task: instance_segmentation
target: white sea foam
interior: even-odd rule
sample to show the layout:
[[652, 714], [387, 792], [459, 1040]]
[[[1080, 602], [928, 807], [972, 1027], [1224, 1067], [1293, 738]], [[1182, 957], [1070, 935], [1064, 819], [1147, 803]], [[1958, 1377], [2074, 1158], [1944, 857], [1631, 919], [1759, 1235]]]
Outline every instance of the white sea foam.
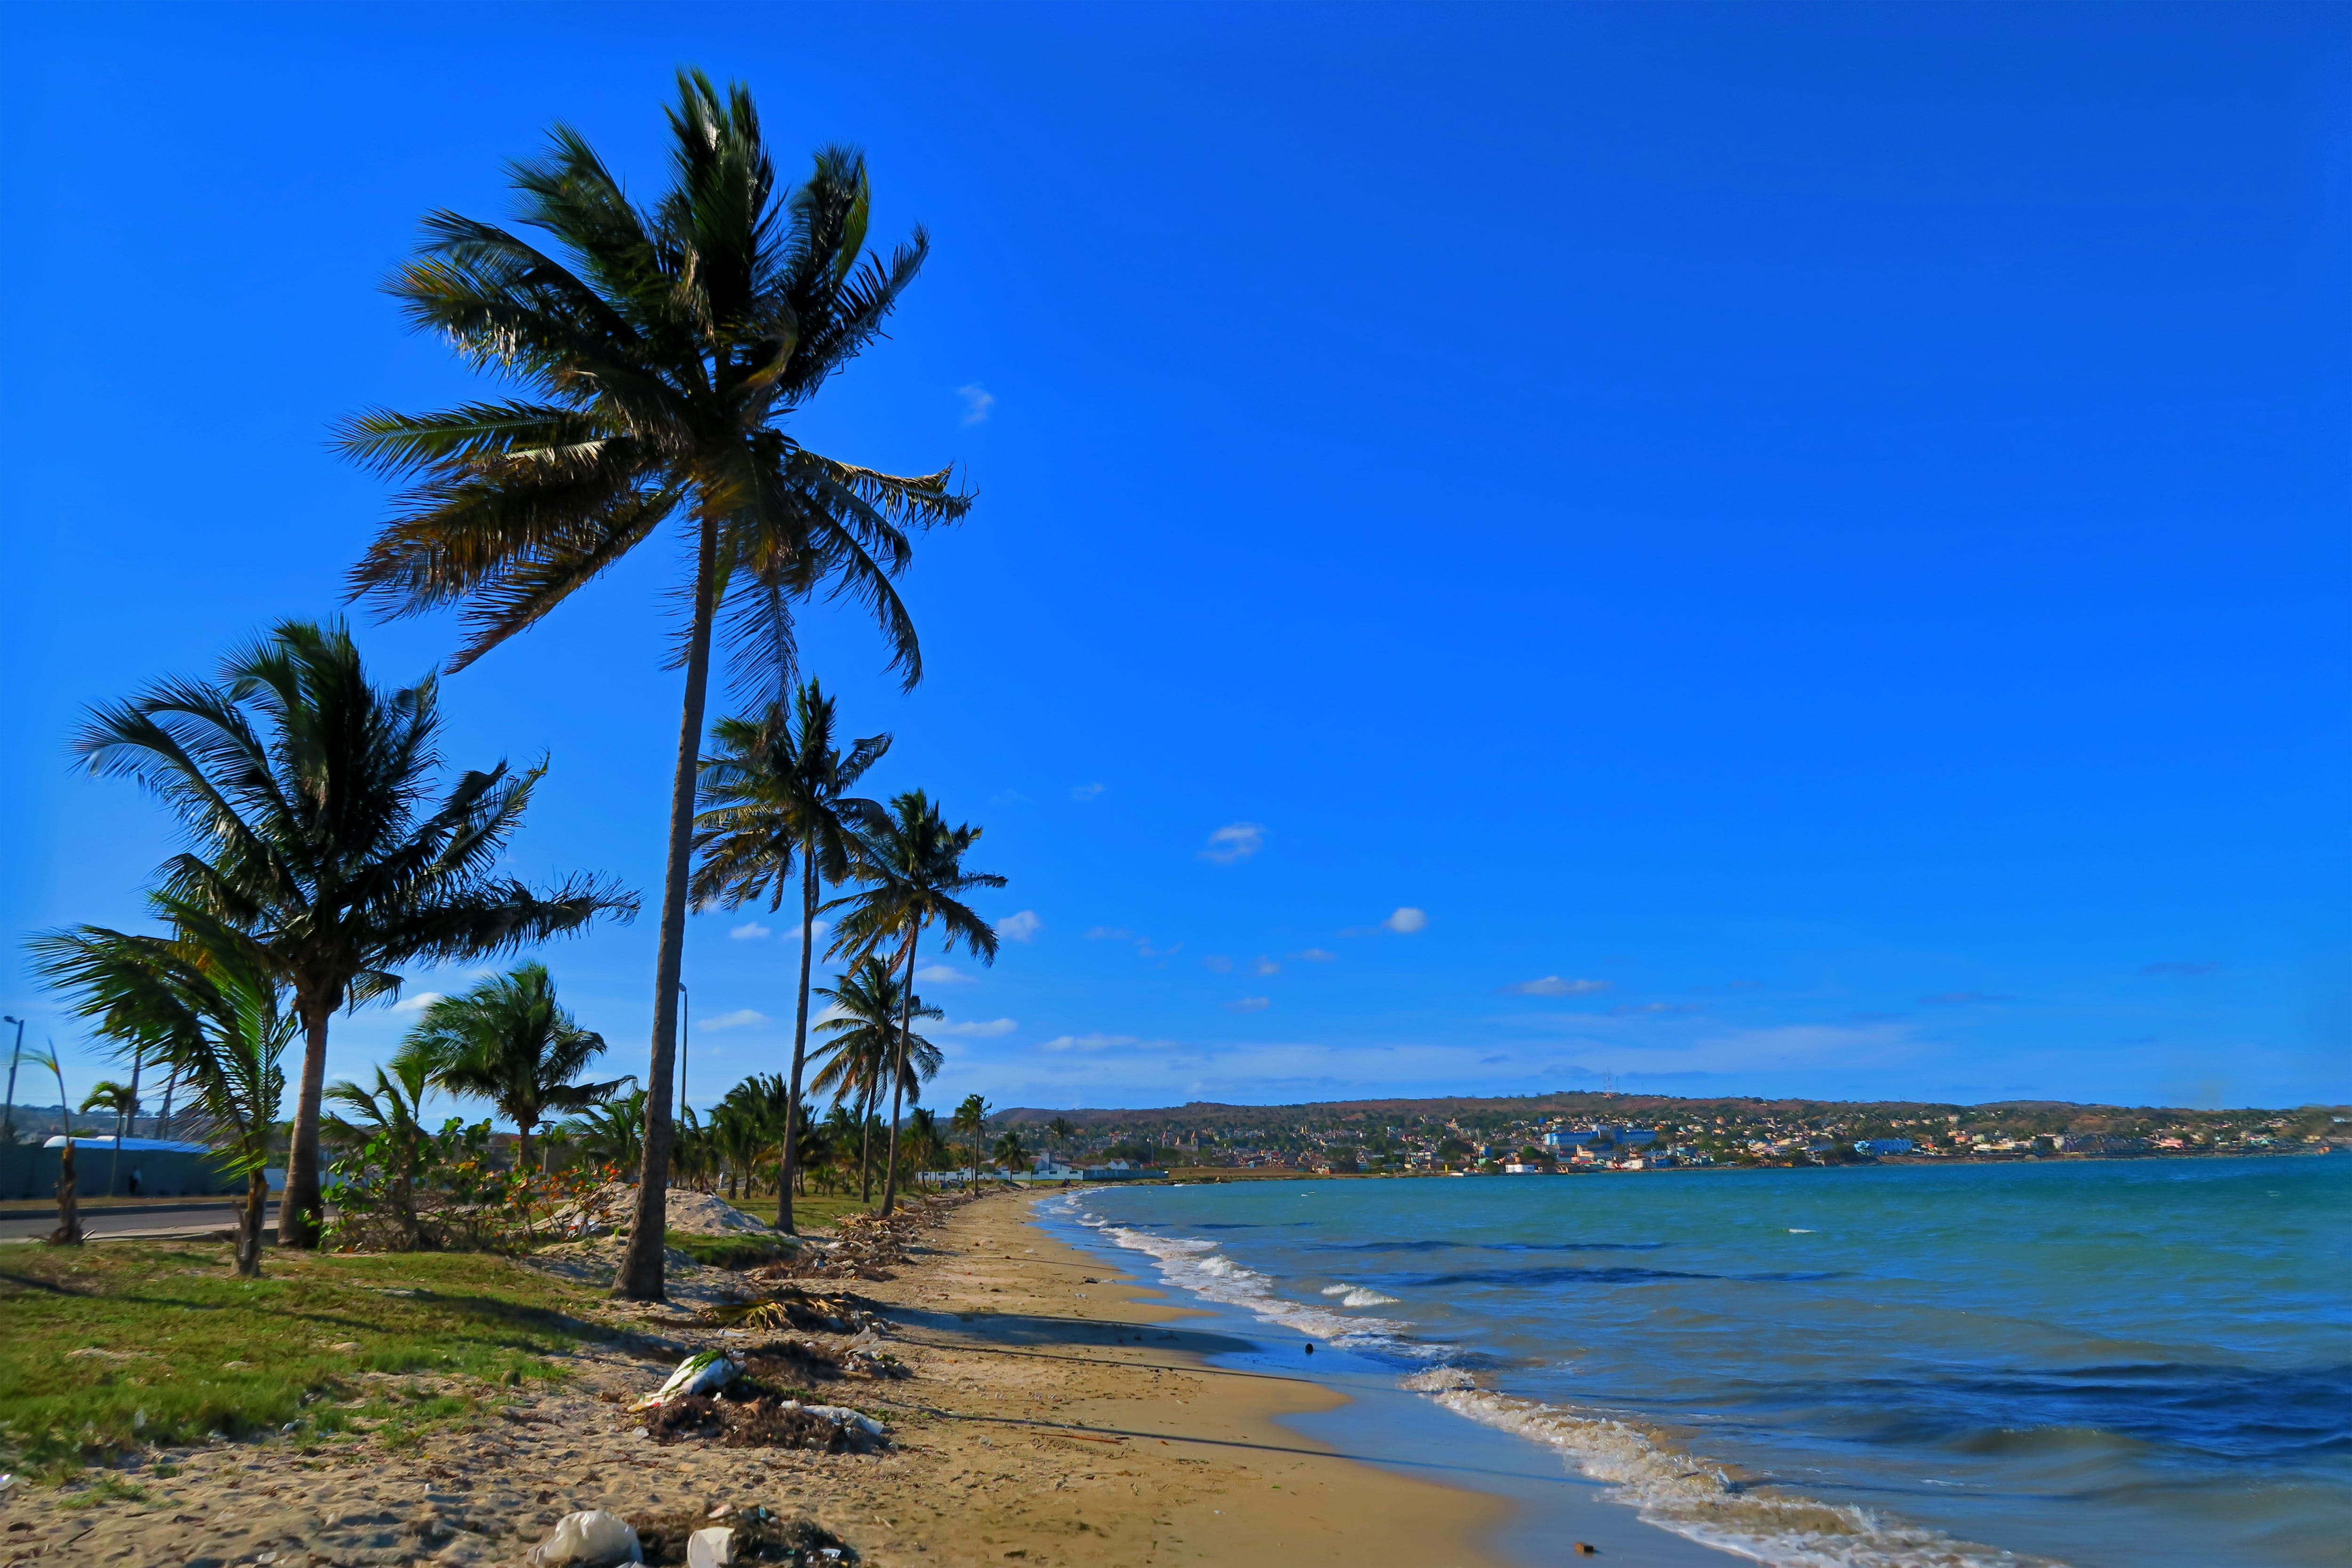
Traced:
[[[1157, 1235], [1110, 1223], [1073, 1205], [1061, 1211], [1122, 1247], [1153, 1257], [1164, 1281], [1208, 1300], [1240, 1308], [1266, 1321], [1278, 1323], [1317, 1339], [1349, 1349], [1423, 1358], [1433, 1353], [1400, 1338], [1395, 1320], [1353, 1318], [1281, 1296], [1271, 1277], [1243, 1265], [1219, 1252], [1213, 1240]], [[1350, 1306], [1387, 1304], [1394, 1300], [1352, 1286], [1340, 1304]]]
[[1322, 1289], [1320, 1294], [1328, 1297], [1341, 1297], [1341, 1306], [1354, 1308], [1399, 1304], [1399, 1299], [1383, 1294], [1369, 1288], [1340, 1282]]
[[1589, 1477], [1610, 1486], [1616, 1500], [1634, 1508], [1644, 1521], [1698, 1542], [1780, 1568], [2061, 1568], [2049, 1560], [1964, 1542], [1936, 1531], [1891, 1520], [1870, 1510], [1738, 1489], [1715, 1464], [1675, 1449], [1657, 1436], [1620, 1419], [1579, 1415], [1561, 1407], [1491, 1392], [1458, 1367], [1441, 1367], [1403, 1379], [1403, 1386], [1425, 1394], [1459, 1415], [1549, 1446]]

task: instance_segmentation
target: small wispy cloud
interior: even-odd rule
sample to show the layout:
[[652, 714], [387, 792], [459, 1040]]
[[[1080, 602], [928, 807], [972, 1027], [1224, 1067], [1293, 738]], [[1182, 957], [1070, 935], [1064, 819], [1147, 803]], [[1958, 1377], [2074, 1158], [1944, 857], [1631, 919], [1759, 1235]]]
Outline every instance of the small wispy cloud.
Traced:
[[1230, 956], [1220, 954], [1211, 954], [1202, 956], [1202, 964], [1211, 973], [1222, 974], [1231, 973], [1234, 965]]
[[1070, 792], [1072, 801], [1082, 804], [1091, 803], [1101, 796], [1106, 791], [1107, 786], [1100, 782], [1075, 785]]
[[995, 929], [999, 936], [1007, 940], [1024, 942], [1030, 942], [1044, 928], [1042, 919], [1033, 910], [1024, 910], [1009, 916], [996, 923]]
[[1289, 955], [1295, 961], [1313, 963], [1327, 963], [1336, 961], [1338, 954], [1316, 946]]
[[2152, 975], [2164, 974], [2192, 976], [2212, 973], [2220, 967], [2217, 963], [2183, 960], [2154, 962], [2143, 966], [2142, 973]]
[[977, 977], [943, 963], [935, 963], [919, 966], [915, 972], [915, 979], [920, 983], [931, 984], [956, 984], [972, 983]]
[[1031, 804], [1031, 798], [1020, 791], [1013, 789], [1004, 789], [997, 792], [988, 797], [988, 803], [992, 805], [1011, 805]]
[[1139, 1043], [1139, 1037], [1131, 1036], [1092, 1033], [1085, 1035], [1064, 1035], [1042, 1043], [1037, 1049], [1049, 1052], [1094, 1051]]
[[1919, 1004], [1928, 1005], [1950, 1005], [2001, 1002], [2014, 999], [2009, 995], [1969, 991], [1957, 991], [1919, 997]]
[[1137, 941], [1135, 945], [1139, 956], [1147, 959], [1172, 957], [1181, 951], [1182, 943], [1172, 944], [1165, 949], [1156, 948], [1150, 939], [1147, 937]]
[[1250, 822], [1236, 822], [1213, 831], [1208, 837], [1207, 847], [1197, 852], [1198, 858], [1219, 864], [1232, 864], [1254, 855], [1262, 849], [1266, 830], [1263, 825]]
[[428, 990], [416, 993], [394, 1004], [389, 1010], [396, 1014], [420, 1014], [444, 997], [444, 994]]
[[987, 420], [997, 400], [995, 396], [980, 384], [975, 383], [958, 387], [957, 395], [965, 400], [966, 407], [961, 422], [966, 426], [974, 426]]
[[1280, 965], [1262, 954], [1249, 966], [1249, 973], [1255, 975], [1270, 975], [1279, 972]]
[[1618, 1017], [1652, 1017], [1699, 1011], [1697, 1004], [1671, 1004], [1661, 1002], [1652, 1002], [1645, 1004], [1626, 1004], [1609, 1009], [1609, 1016]]
[[1562, 996], [1592, 994], [1609, 989], [1612, 984], [1609, 981], [1585, 978], [1569, 979], [1557, 975], [1549, 975], [1502, 987], [1502, 993], [1538, 996]]
[[992, 1020], [950, 1020], [929, 1026], [925, 1032], [929, 1034], [959, 1037], [996, 1037], [1013, 1032], [1018, 1026], [1015, 1019], [999, 1018]]
[[1412, 934], [1425, 929], [1429, 922], [1427, 914], [1423, 910], [1410, 906], [1398, 908], [1381, 924], [1384, 929], [1399, 934]]
[[1094, 941], [1123, 941], [1131, 939], [1134, 933], [1129, 929], [1098, 925], [1089, 929], [1085, 934], [1086, 940]]
[[698, 1022], [698, 1030], [719, 1031], [757, 1025], [768, 1021], [765, 1015], [753, 1009], [744, 1008], [727, 1013]]
[[1223, 1004], [1229, 1010], [1239, 1012], [1253, 1012], [1265, 1009], [1271, 1005], [1270, 998], [1263, 996], [1246, 996]]
[[737, 940], [755, 940], [763, 939], [772, 934], [772, 928], [756, 921], [751, 921], [730, 928], [729, 934], [730, 938]]

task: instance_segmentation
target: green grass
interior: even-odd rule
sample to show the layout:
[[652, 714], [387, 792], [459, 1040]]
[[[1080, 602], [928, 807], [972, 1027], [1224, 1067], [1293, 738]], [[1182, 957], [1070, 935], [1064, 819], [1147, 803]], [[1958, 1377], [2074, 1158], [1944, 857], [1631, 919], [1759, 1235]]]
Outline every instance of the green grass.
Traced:
[[689, 1254], [698, 1264], [730, 1269], [746, 1269], [789, 1257], [795, 1250], [782, 1237], [764, 1237], [753, 1232], [714, 1236], [674, 1231], [667, 1233], [667, 1245]]
[[480, 1411], [509, 1387], [566, 1375], [547, 1358], [599, 1331], [572, 1311], [585, 1302], [569, 1286], [497, 1257], [440, 1254], [354, 1257], [268, 1251], [259, 1281], [238, 1280], [227, 1272], [229, 1248], [217, 1243], [119, 1241], [72, 1248], [10, 1247], [0, 1263], [0, 1467], [53, 1478], [141, 1443], [181, 1444], [277, 1432], [310, 1445], [365, 1430], [397, 1444]]

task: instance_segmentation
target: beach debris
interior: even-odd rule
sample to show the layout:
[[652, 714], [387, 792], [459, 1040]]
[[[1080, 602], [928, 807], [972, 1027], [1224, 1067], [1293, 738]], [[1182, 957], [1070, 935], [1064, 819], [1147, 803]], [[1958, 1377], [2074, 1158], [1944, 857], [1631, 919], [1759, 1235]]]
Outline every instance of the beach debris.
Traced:
[[1583, 1555], [1598, 1555], [1598, 1548], [1589, 1543], [1580, 1541], [1574, 1543], [1574, 1548], [1577, 1553]]
[[637, 1533], [626, 1521], [608, 1511], [599, 1510], [572, 1512], [562, 1517], [551, 1538], [527, 1553], [526, 1562], [537, 1568], [614, 1568], [620, 1564], [635, 1564], [645, 1563]]
[[630, 1408], [636, 1413], [656, 1408], [680, 1398], [709, 1394], [723, 1388], [741, 1373], [744, 1365], [730, 1351], [714, 1349], [698, 1352], [684, 1360], [659, 1390], [633, 1404]]
[[765, 1506], [725, 1509], [726, 1524], [714, 1527], [695, 1510], [642, 1513], [629, 1516], [643, 1546], [646, 1563], [655, 1568], [740, 1568], [751, 1564], [786, 1565], [790, 1568], [835, 1568], [857, 1563], [859, 1554], [837, 1535], [806, 1518], [788, 1521]]
[[726, 1447], [777, 1447], [811, 1450], [829, 1454], [866, 1452], [887, 1445], [887, 1428], [880, 1423], [847, 1406], [802, 1404], [799, 1400], [765, 1392], [750, 1398], [725, 1400], [698, 1395], [682, 1396], [647, 1413], [646, 1434], [657, 1442], [708, 1441]]

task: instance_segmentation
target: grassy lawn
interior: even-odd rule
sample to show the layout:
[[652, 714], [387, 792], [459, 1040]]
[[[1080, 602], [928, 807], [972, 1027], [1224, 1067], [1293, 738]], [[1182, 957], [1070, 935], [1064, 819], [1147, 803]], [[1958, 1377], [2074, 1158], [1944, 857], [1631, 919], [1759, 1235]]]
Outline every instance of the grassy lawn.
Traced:
[[572, 1313], [586, 1299], [564, 1284], [494, 1256], [445, 1254], [342, 1257], [268, 1251], [262, 1280], [240, 1281], [227, 1272], [228, 1247], [201, 1242], [114, 1240], [72, 1249], [14, 1244], [0, 1252], [0, 1468], [55, 1478], [137, 1442], [189, 1443], [280, 1429], [306, 1443], [332, 1443], [340, 1434], [368, 1430], [394, 1442], [479, 1411], [505, 1387], [566, 1375], [549, 1357], [600, 1331]]

